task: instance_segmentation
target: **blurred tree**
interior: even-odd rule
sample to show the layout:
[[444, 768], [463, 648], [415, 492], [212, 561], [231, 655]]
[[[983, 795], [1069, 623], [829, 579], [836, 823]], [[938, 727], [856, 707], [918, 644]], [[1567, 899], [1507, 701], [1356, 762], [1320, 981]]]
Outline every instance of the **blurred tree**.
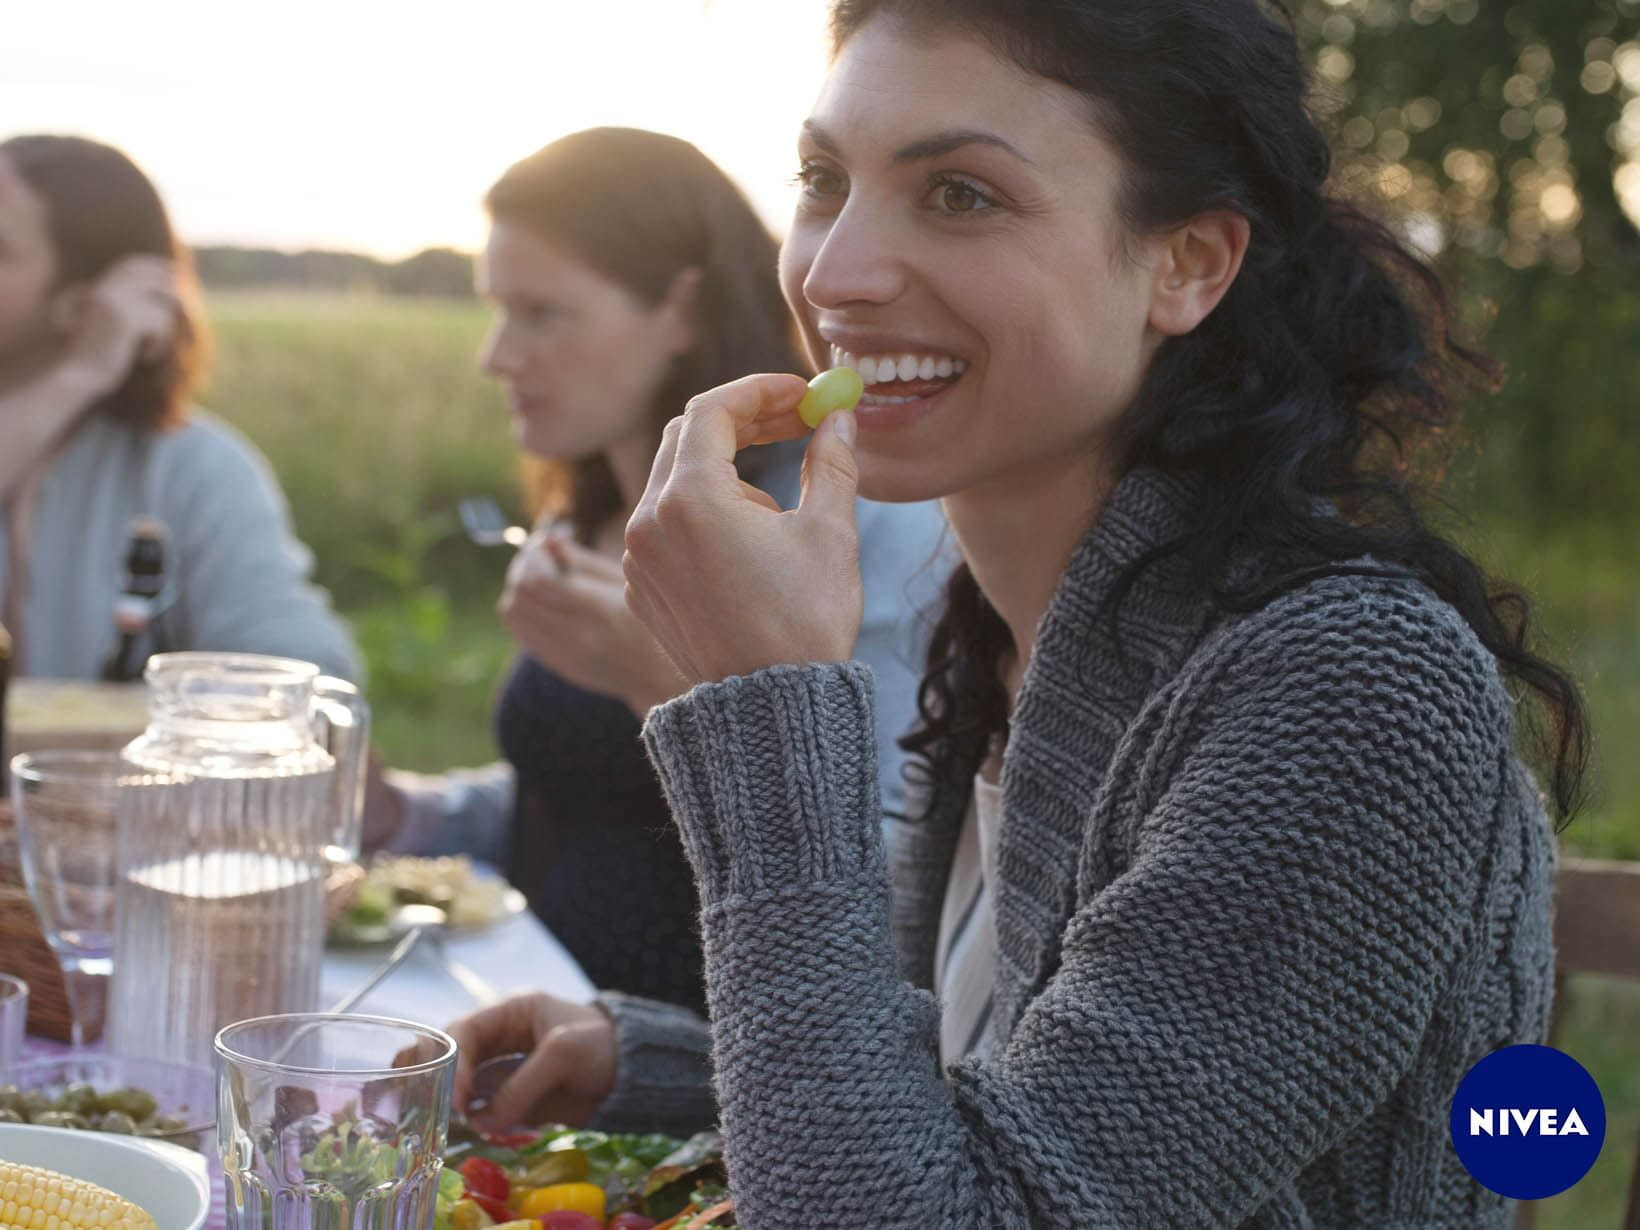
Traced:
[[1489, 504], [1507, 501], [1527, 521], [1562, 523], [1601, 514], [1633, 522], [1640, 512], [1633, 467], [1640, 462], [1640, 438], [1629, 422], [1640, 370], [1640, 0], [1297, 0], [1300, 34], [1313, 56], [1318, 82], [1317, 109], [1333, 125], [1341, 181], [1387, 206], [1417, 243], [1466, 288], [1487, 348], [1510, 367], [1510, 383], [1473, 426], [1486, 449], [1479, 478]]

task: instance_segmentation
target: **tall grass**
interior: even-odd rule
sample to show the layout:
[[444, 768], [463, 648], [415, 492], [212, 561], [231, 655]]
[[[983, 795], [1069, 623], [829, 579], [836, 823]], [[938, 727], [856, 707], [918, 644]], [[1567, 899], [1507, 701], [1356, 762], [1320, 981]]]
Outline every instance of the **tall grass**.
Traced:
[[[492, 612], [506, 562], [503, 554], [470, 546], [458, 534], [452, 506], [462, 494], [488, 494], [517, 509], [516, 457], [500, 396], [474, 368], [486, 316], [477, 304], [396, 299], [220, 293], [209, 302], [219, 341], [217, 374], [206, 404], [246, 432], [267, 454], [283, 481], [299, 532], [317, 554], [319, 578], [351, 621], [368, 663], [378, 739], [390, 763], [431, 771], [494, 758], [489, 713], [492, 690], [512, 651]], [[1561, 837], [1565, 850], [1601, 857], [1640, 858], [1640, 727], [1640, 597], [1625, 536], [1569, 513], [1547, 531], [1499, 499], [1473, 510], [1472, 546], [1498, 571], [1524, 583], [1538, 596], [1548, 644], [1580, 674], [1602, 750], [1594, 804]], [[1539, 1225], [1556, 1230], [1593, 1230], [1616, 1225], [1634, 1133], [1640, 1129], [1640, 994], [1596, 978], [1576, 981], [1561, 1045], [1588, 1065], [1608, 1098], [1612, 1143], [1587, 1181], [1542, 1208]], [[1500, 463], [1482, 452], [1480, 492], [1509, 491], [1486, 466]]]
[[494, 758], [488, 715], [491, 691], [511, 652], [492, 614], [507, 558], [496, 550], [474, 547], [461, 537], [452, 508], [463, 494], [486, 494], [517, 507], [517, 463], [507, 414], [495, 386], [477, 371], [475, 359], [487, 323], [483, 308], [471, 302], [290, 294], [217, 294], [208, 302], [219, 351], [205, 404], [248, 434], [265, 451], [284, 485], [299, 534], [316, 554], [316, 575], [351, 621], [367, 663], [377, 739], [391, 763], [430, 771]]

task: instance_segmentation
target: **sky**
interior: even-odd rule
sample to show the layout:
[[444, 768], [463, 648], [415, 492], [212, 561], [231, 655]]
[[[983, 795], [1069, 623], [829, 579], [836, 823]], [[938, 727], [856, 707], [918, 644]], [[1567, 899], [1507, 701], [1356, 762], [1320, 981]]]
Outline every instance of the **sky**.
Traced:
[[482, 194], [510, 163], [564, 133], [604, 123], [654, 128], [694, 141], [742, 186], [774, 230], [783, 231], [793, 197], [796, 132], [819, 88], [824, 69], [824, 0], [470, 0], [423, 5], [377, 0], [283, 0], [278, 5], [209, 0], [58, 0], [7, 6], [0, 46], [0, 138], [24, 132], [72, 132], [120, 145], [155, 179], [184, 238], [193, 244], [339, 248], [395, 259], [432, 245], [474, 250], [483, 243]]

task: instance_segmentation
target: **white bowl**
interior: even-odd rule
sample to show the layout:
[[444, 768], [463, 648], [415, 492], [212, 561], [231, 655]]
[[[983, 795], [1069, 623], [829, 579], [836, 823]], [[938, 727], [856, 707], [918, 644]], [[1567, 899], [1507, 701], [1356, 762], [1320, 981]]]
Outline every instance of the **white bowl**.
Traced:
[[162, 1142], [76, 1130], [0, 1123], [0, 1160], [42, 1167], [97, 1184], [146, 1209], [161, 1230], [201, 1230], [210, 1208], [210, 1188], [204, 1159], [197, 1153]]

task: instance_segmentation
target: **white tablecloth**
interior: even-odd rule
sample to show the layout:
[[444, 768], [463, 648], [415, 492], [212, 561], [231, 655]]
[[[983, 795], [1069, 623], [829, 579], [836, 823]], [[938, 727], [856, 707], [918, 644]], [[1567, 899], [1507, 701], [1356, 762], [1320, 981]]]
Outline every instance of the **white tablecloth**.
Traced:
[[[526, 912], [487, 929], [471, 933], [448, 933], [448, 954], [504, 996], [515, 992], [540, 990], [577, 1002], [589, 1001], [596, 991], [576, 962], [534, 915]], [[404, 963], [351, 1011], [392, 1016], [440, 1027], [480, 1006], [475, 999], [441, 967], [432, 945], [422, 942]], [[379, 948], [336, 950], [326, 952], [321, 975], [321, 1005], [330, 1005], [364, 982], [387, 956], [391, 946]]]

